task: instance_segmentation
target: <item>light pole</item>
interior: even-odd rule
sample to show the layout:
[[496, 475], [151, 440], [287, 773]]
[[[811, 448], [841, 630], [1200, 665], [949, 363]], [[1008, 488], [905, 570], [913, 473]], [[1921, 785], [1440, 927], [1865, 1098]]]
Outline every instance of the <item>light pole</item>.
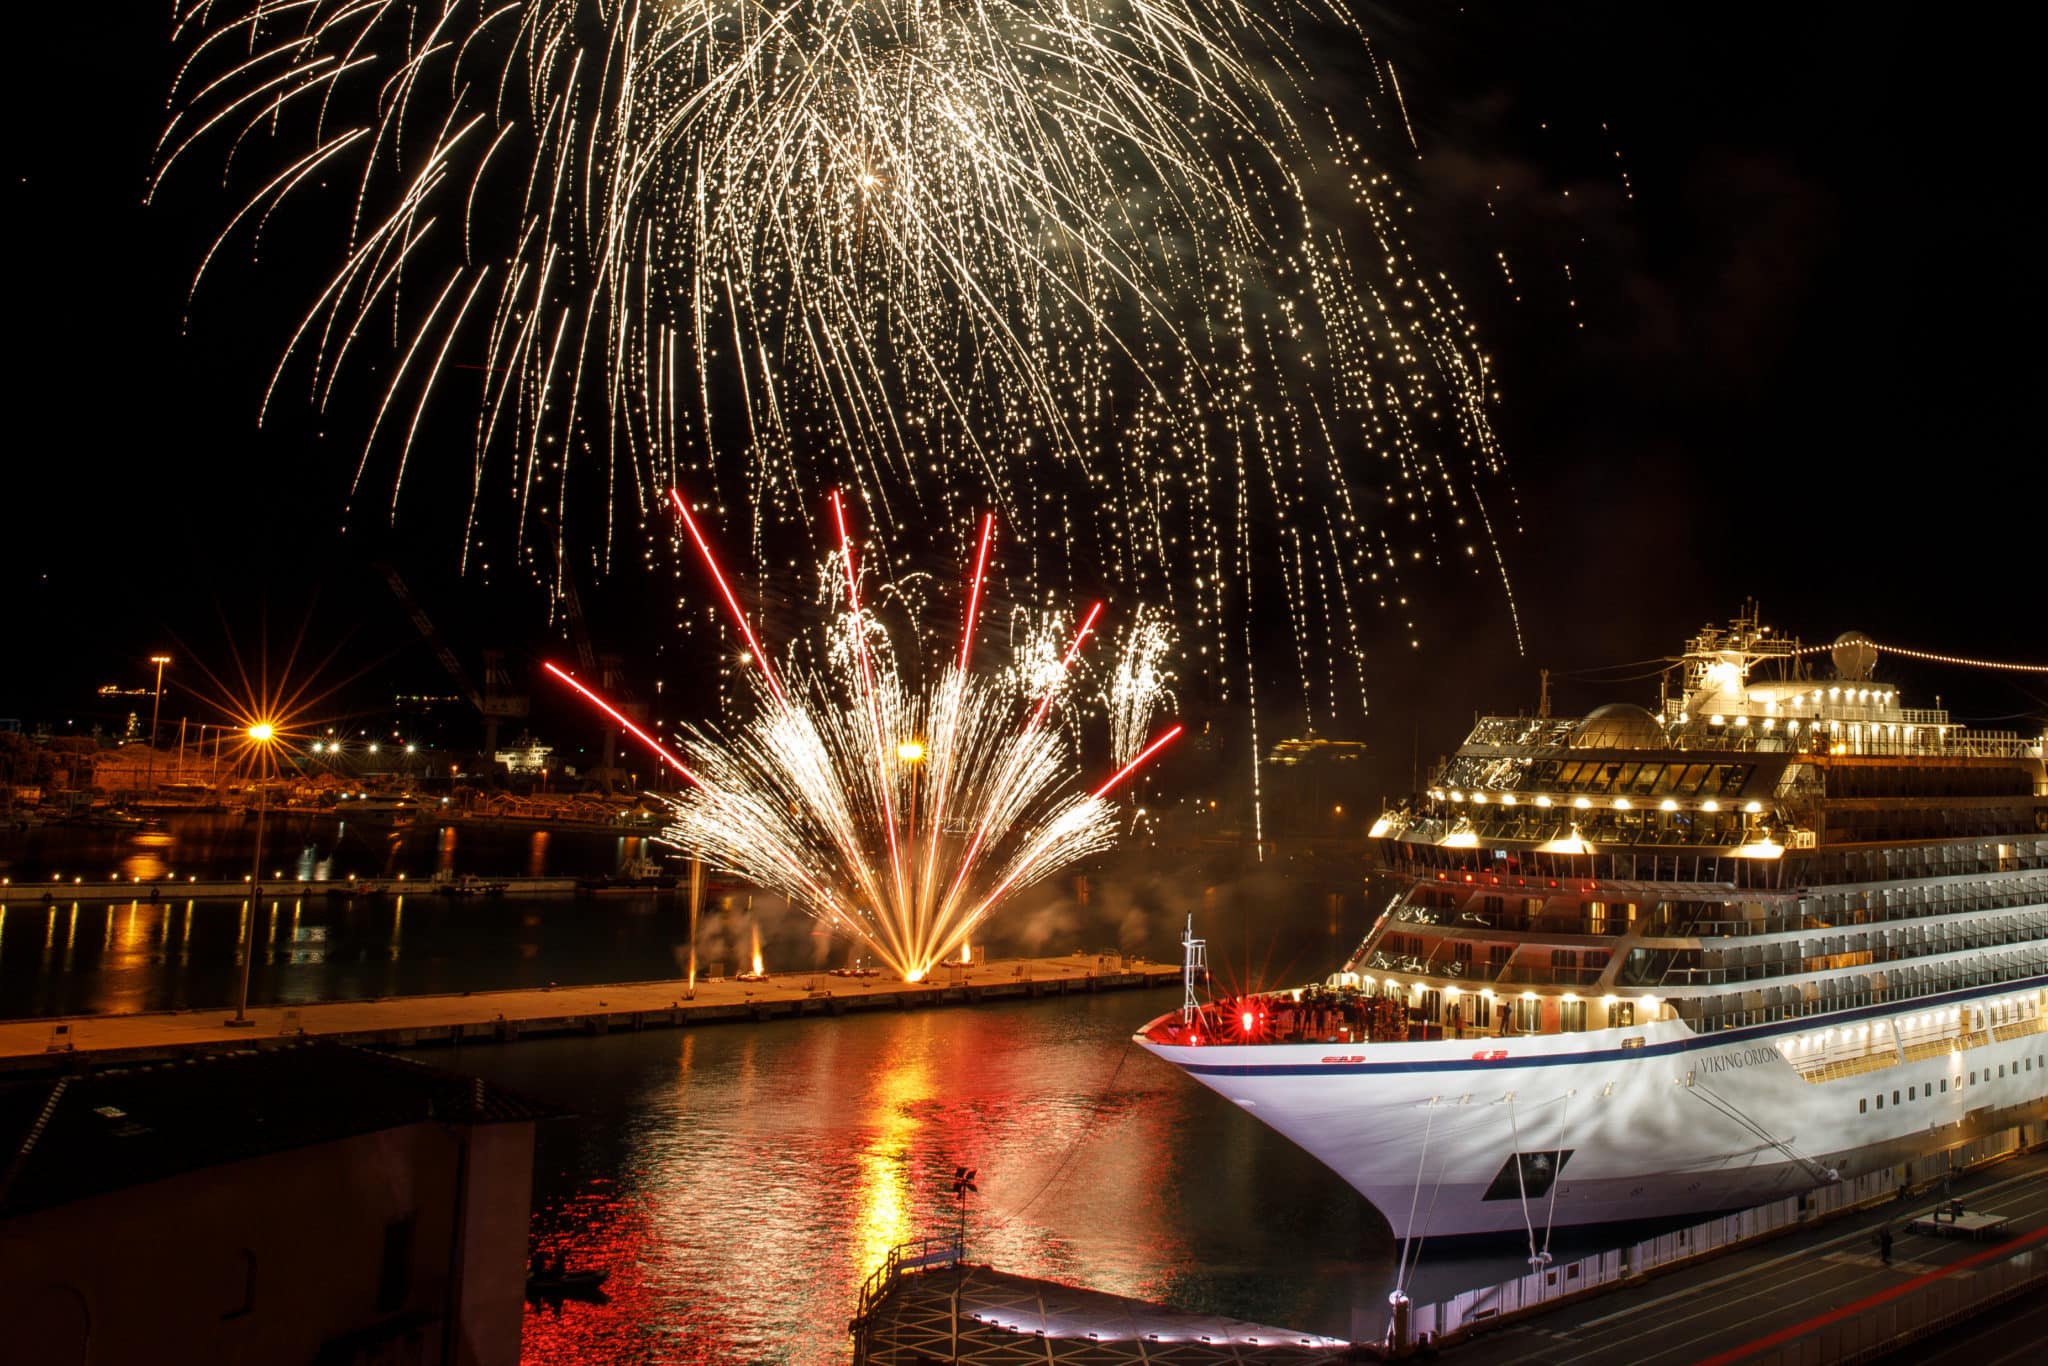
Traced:
[[256, 938], [256, 922], [260, 900], [264, 822], [267, 809], [267, 788], [265, 781], [271, 744], [275, 737], [275, 728], [271, 723], [259, 721], [248, 728], [247, 735], [255, 747], [258, 782], [258, 805], [255, 847], [248, 912], [245, 923], [237, 1009], [235, 1016], [224, 1022], [227, 1027], [244, 1028], [253, 1027], [254, 1022], [246, 1014], [252, 965]]
[[151, 728], [149, 734], [149, 754], [146, 771], [145, 791], [153, 791], [153, 772], [164, 667], [170, 661], [168, 656], [159, 654], [150, 657], [150, 661], [156, 665], [156, 677]]

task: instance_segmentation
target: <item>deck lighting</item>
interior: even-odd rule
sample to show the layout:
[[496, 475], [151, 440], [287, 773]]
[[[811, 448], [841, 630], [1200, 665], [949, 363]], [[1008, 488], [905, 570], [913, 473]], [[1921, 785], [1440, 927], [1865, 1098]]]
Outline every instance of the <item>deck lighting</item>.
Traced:
[[1678, 804], [1675, 799], [1667, 798], [1660, 803], [1660, 809], [1665, 812], [1674, 812], [1678, 810]]
[[1759, 801], [1752, 800], [1745, 805], [1745, 811], [1751, 814], [1758, 814], [1763, 810]]
[[1576, 809], [1589, 809], [1591, 804], [1588, 798], [1582, 796], [1575, 799], [1573, 804]]
[[1711, 813], [1717, 813], [1720, 809], [1720, 805], [1717, 801], [1709, 799], [1701, 804], [1701, 809], [1706, 812]]
[[1614, 809], [1624, 811], [1632, 809], [1632, 804], [1628, 798], [1624, 797], [1617, 797], [1613, 803]]
[[1708, 719], [1709, 726], [1721, 726], [1725, 724], [1725, 718], [1719, 714], [1711, 714]]
[[1545, 795], [1539, 795], [1536, 799], [1536, 803], [1539, 808], [1549, 808], [1552, 804], [1551, 798]]
[[1533, 1001], [1537, 1000], [1537, 995], [1532, 991], [1526, 991], [1521, 994], [1521, 999], [1527, 1001]]
[[[1484, 805], [1487, 800], [1484, 794], [1476, 792], [1471, 795], [1470, 800], [1475, 804]], [[1341, 812], [1341, 807], [1337, 809]]]
[[1464, 801], [1464, 795], [1461, 791], [1455, 790], [1449, 791], [1449, 799], [1454, 802], [1460, 802]]
[[1512, 807], [1518, 804], [1517, 798], [1512, 793], [1502, 794], [1501, 804], [1505, 806]]

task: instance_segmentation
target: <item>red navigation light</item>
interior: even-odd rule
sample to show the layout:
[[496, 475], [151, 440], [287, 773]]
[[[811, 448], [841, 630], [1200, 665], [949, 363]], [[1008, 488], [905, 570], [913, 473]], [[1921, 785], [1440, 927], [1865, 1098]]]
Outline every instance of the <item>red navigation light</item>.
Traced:
[[1248, 1033], [1253, 1029], [1255, 1021], [1255, 1017], [1253, 1013], [1249, 1011], [1245, 1011], [1240, 1016], [1240, 1021], [1243, 1029]]

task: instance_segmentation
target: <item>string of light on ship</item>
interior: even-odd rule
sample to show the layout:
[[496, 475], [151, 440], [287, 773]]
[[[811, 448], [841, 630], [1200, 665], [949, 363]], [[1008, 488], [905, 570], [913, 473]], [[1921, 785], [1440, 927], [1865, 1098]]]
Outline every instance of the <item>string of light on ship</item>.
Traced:
[[[2048, 665], [2028, 664], [1960, 657], [1896, 646], [1873, 641], [1862, 642], [1883, 653], [1890, 653], [1917, 660], [1954, 666], [2029, 673], [2048, 674]], [[1836, 643], [1798, 647], [1785, 651], [1786, 655], [1807, 655], [1832, 651]]]
[[[1474, 791], [1468, 794], [1461, 790], [1431, 789], [1430, 796], [1434, 799], [1485, 805], [1491, 802], [1507, 807], [1518, 807], [1522, 800], [1514, 793], [1501, 792], [1491, 796], [1484, 792]], [[1581, 795], [1569, 798], [1569, 805], [1575, 810], [1589, 810], [1597, 805], [1619, 811], [1637, 810], [1637, 803], [1625, 796], [1595, 798]], [[1641, 809], [1654, 809], [1669, 812], [1689, 808], [1712, 814], [1722, 811], [1724, 805], [1716, 799], [1682, 802], [1672, 798], [1665, 798], [1655, 803], [1643, 803]], [[1555, 801], [1548, 795], [1536, 795], [1528, 803], [1540, 809], [1548, 809], [1566, 800], [1562, 795]], [[1764, 810], [1760, 801], [1753, 800], [1743, 804], [1730, 804], [1728, 810], [1757, 814]]]

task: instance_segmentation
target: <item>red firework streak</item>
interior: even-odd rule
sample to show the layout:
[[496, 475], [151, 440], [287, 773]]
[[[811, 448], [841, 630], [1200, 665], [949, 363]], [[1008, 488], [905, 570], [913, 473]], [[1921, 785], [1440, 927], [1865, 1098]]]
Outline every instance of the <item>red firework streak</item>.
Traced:
[[[900, 901], [908, 902], [902, 849], [898, 837], [882, 719], [860, 611], [857, 567], [841, 494], [835, 490], [830, 498], [847, 584], [864, 704], [870, 718], [892, 875]], [[776, 705], [788, 712], [793, 706], [766, 652], [742, 610], [736, 592], [679, 489], [671, 489], [671, 501], [744, 639]], [[672, 751], [585, 684], [549, 661], [543, 667], [598, 708], [700, 791], [717, 809], [730, 810], [729, 802]], [[956, 669], [964, 677], [970, 662], [994, 528], [992, 512], [982, 518]], [[1059, 690], [1104, 607], [1098, 600], [1084, 616], [1050, 684], [1022, 728], [1019, 738], [1028, 738], [1042, 725]], [[862, 939], [872, 938], [831, 893], [784, 851], [774, 855], [825, 907], [831, 918]], [[991, 812], [983, 812], [947, 892], [921, 919], [926, 925], [954, 901], [987, 836]], [[1032, 867], [1028, 858], [981, 900], [945, 944], [929, 946], [935, 962], [946, 956], [1006, 890]], [[1183, 731], [1178, 723], [1161, 734], [1089, 795], [1101, 801]], [[927, 892], [933, 883], [946, 786], [942, 772], [921, 888]], [[999, 790], [1013, 777], [1017, 750], [996, 785]], [[950, 745], [940, 761], [951, 767]]]

